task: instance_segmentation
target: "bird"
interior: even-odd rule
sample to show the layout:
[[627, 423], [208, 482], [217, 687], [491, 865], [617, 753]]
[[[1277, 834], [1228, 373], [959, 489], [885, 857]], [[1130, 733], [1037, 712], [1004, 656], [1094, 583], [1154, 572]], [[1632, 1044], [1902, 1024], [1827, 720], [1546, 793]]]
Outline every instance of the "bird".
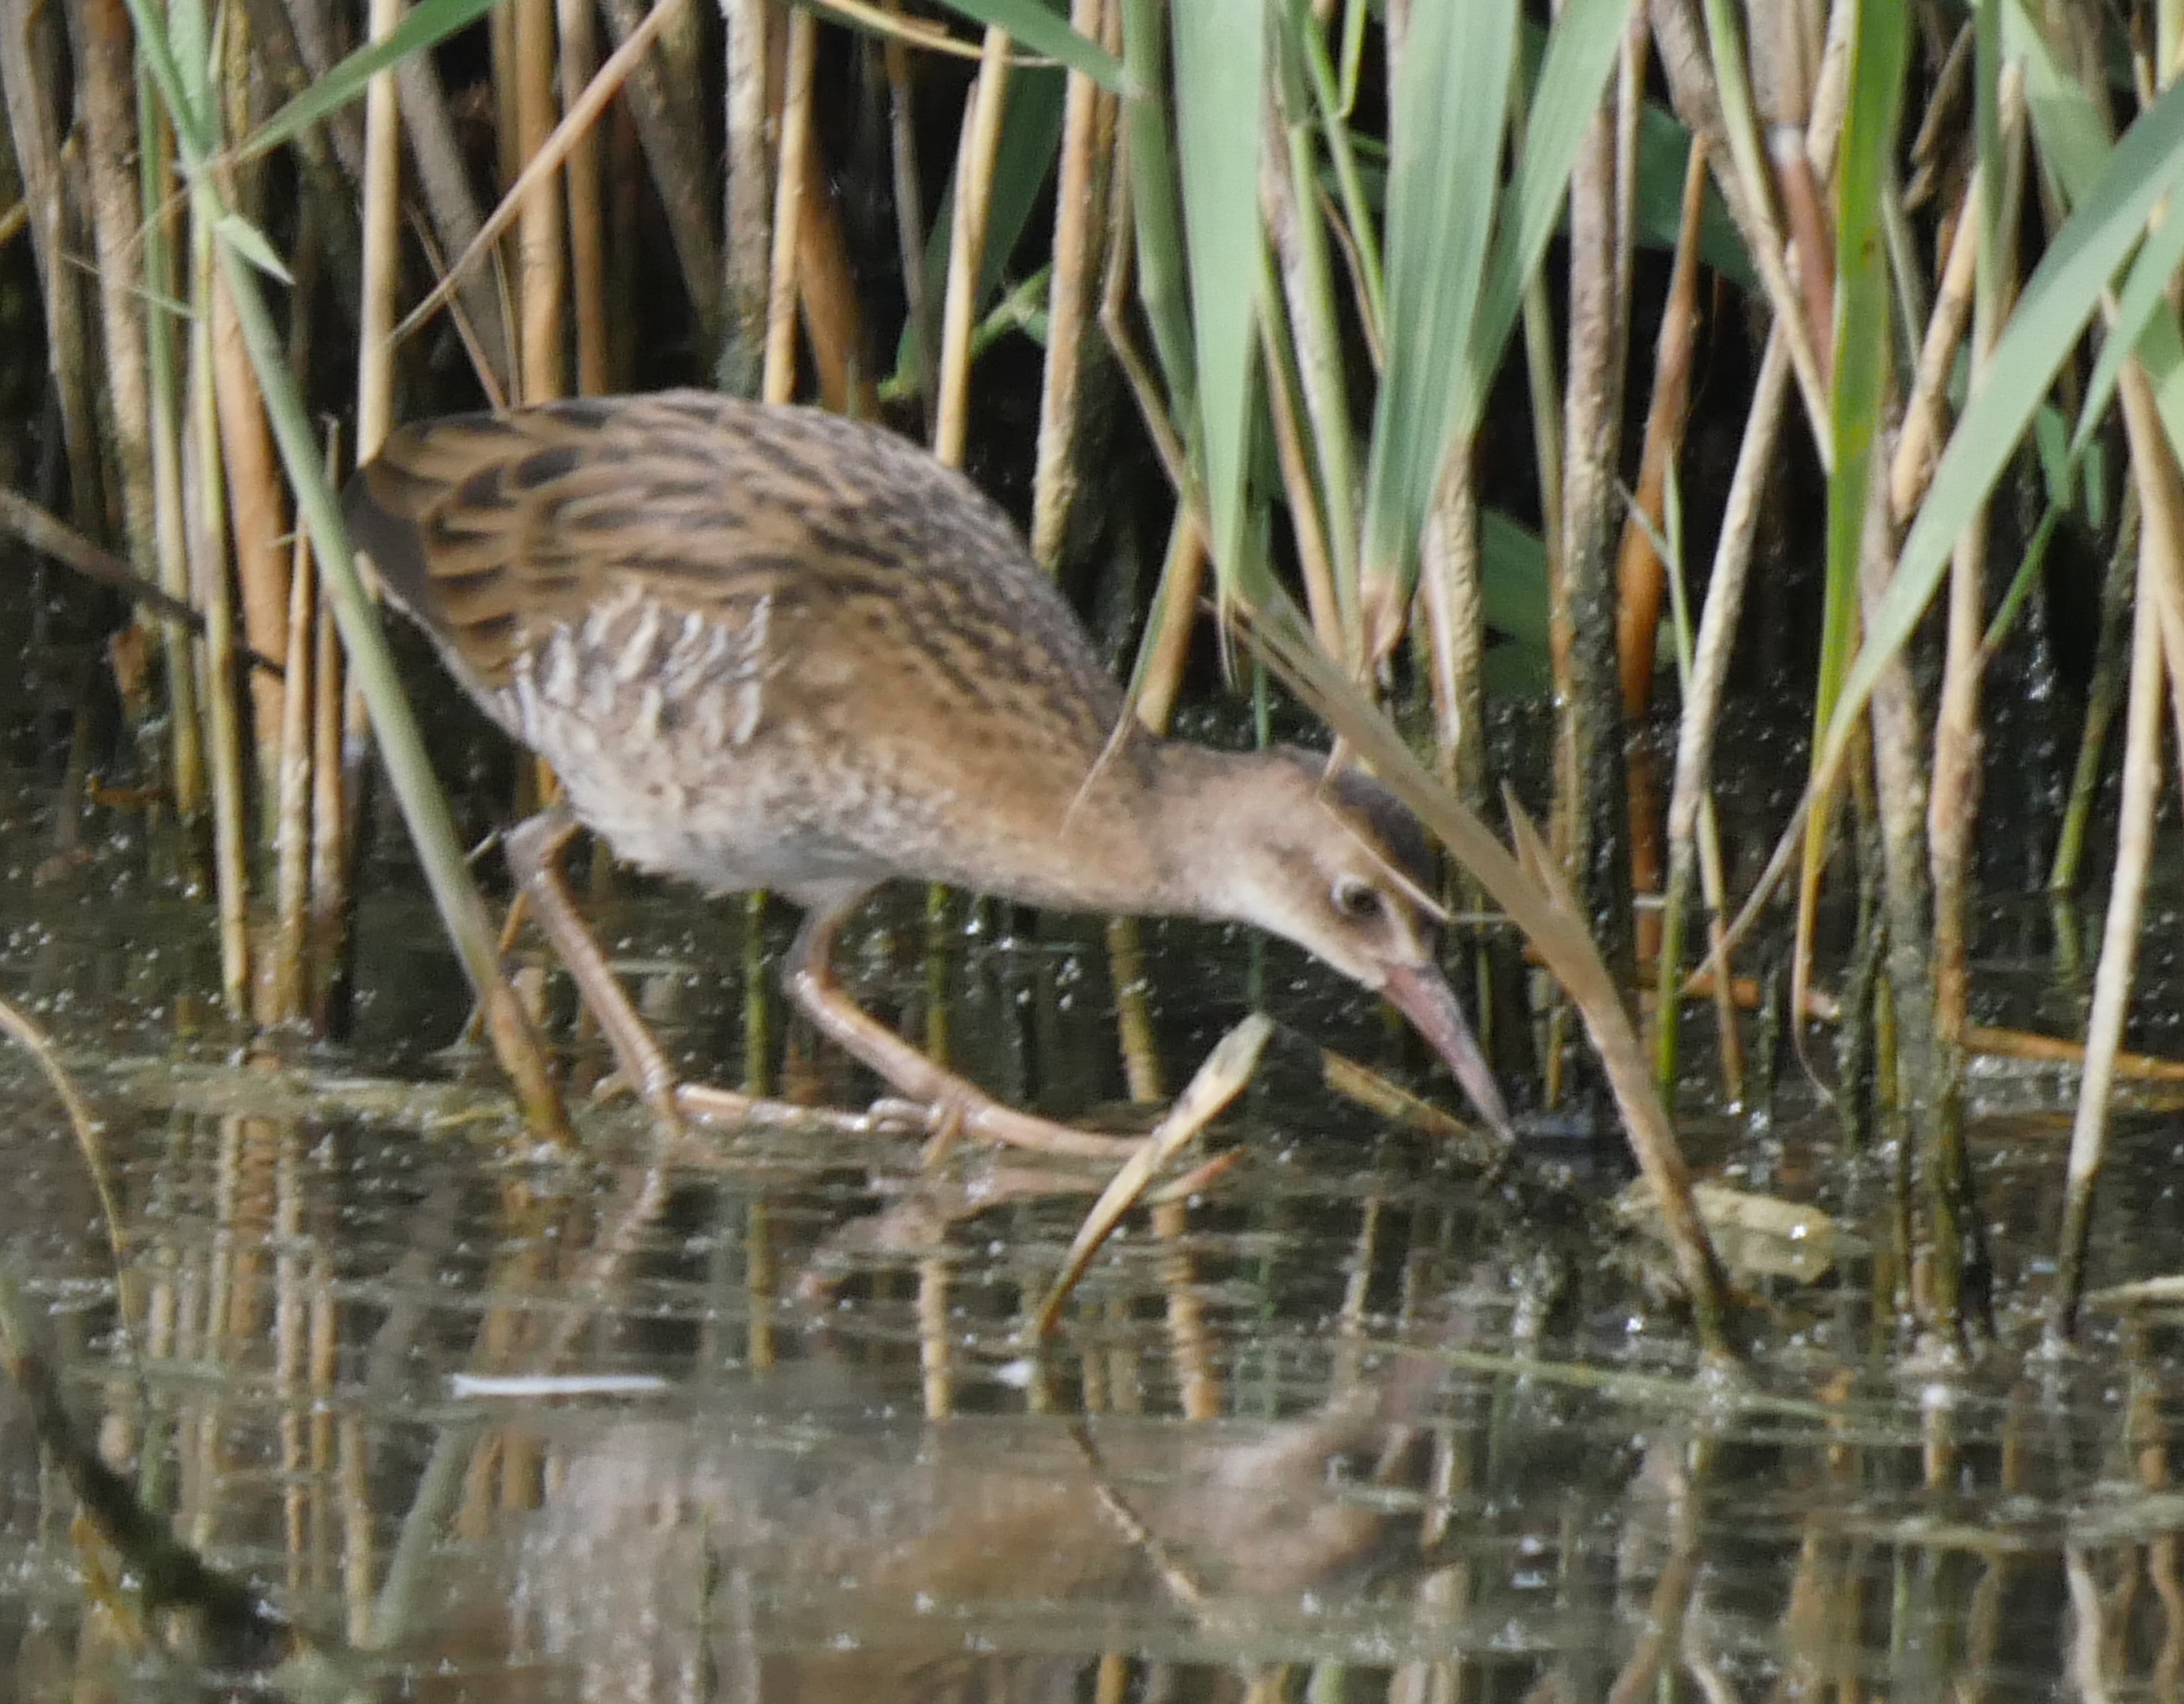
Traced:
[[820, 410], [688, 389], [574, 399], [427, 420], [394, 431], [345, 487], [344, 520], [393, 603], [425, 631], [454, 679], [499, 726], [552, 766], [563, 798], [505, 836], [510, 866], [614, 1048], [622, 1078], [666, 1120], [749, 1103], [679, 1080], [578, 915], [560, 871], [561, 850], [581, 823], [627, 864], [721, 893], [766, 888], [805, 910], [783, 980], [819, 1029], [922, 1108], [933, 1128], [1077, 1155], [1112, 1155], [1124, 1144], [1002, 1105], [865, 1012], [834, 977], [831, 952], [845, 919], [877, 887], [896, 878], [945, 884], [1050, 910], [1242, 922], [1288, 939], [1396, 1006], [1446, 1063], [1484, 1122], [1507, 1140], [1511, 1120], [1496, 1082], [1436, 961], [1431, 842], [1416, 816], [1375, 778], [1292, 745], [1229, 752], [1141, 728], [1061, 592], [1036, 565], [1006, 514], [966, 477], [895, 432]]

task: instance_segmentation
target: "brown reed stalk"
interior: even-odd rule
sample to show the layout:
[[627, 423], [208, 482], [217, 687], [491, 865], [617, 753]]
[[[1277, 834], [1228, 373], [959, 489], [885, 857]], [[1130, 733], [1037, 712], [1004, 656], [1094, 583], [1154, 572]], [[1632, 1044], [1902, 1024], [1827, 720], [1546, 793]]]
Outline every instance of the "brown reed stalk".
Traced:
[[800, 9], [790, 18], [779, 130], [780, 145], [772, 239], [771, 283], [767, 308], [761, 394], [766, 402], [777, 404], [793, 400], [796, 380], [795, 342], [799, 242], [805, 187], [810, 180], [801, 159], [810, 144], [813, 70], [816, 48], [816, 19]]
[[[521, 308], [518, 394], [528, 404], [560, 397], [565, 388], [563, 351], [566, 281], [560, 174], [534, 173], [519, 201], [516, 278]], [[518, 172], [538, 158], [554, 128], [554, 0], [513, 0]]]
[[1451, 445], [1420, 541], [1419, 585], [1426, 620], [1437, 761], [1441, 776], [1468, 807], [1481, 811], [1487, 801], [1484, 680], [1485, 626], [1479, 554], [1478, 498], [1472, 472], [1474, 441], [1468, 439]]
[[78, 107], [84, 119], [101, 318], [103, 362], [127, 554], [140, 575], [153, 575], [157, 559], [148, 351], [142, 305], [134, 291], [142, 271], [135, 256], [142, 194], [131, 159], [136, 141], [132, 33], [123, 0], [77, 0], [69, 8], [78, 65]]
[[1622, 507], [1617, 479], [1629, 314], [1618, 172], [1618, 125], [1615, 108], [1604, 104], [1591, 121], [1571, 181], [1568, 354], [1565, 379], [1563, 560], [1551, 565], [1551, 649], [1558, 695], [1553, 844], [1600, 936], [1599, 948], [1618, 982], [1628, 983], [1631, 950], [1630, 869], [1615, 638], [1614, 541]]
[[829, 410], [868, 420], [878, 416], [878, 388], [866, 349], [860, 299], [838, 208], [815, 138], [808, 137], [799, 159], [805, 179], [799, 203], [797, 283], [802, 320], [818, 382], [821, 404]]
[[[420, 202], [440, 253], [465, 253], [477, 235], [482, 219], [446, 95], [432, 53], [405, 55], [393, 72], [399, 103], [388, 97], [389, 113], [397, 110], [415, 171]], [[482, 276], [466, 279], [460, 287], [465, 317], [487, 370], [485, 383], [489, 396], [505, 396], [512, 389], [515, 371], [510, 318], [493, 278]], [[299, 23], [326, 0], [287, 0]], [[365, 298], [376, 287], [369, 259], [364, 262]]]
[[262, 1025], [298, 1024], [306, 1016], [312, 830], [314, 687], [312, 671], [317, 649], [315, 573], [309, 530], [299, 526], [293, 534], [289, 577], [288, 646], [284, 668], [276, 825], [272, 840], [276, 858], [274, 884], [275, 923], [273, 940], [259, 966], [258, 1022]]
[[[361, 131], [355, 111], [346, 109], [320, 124], [305, 127], [293, 140], [293, 159], [302, 181], [298, 198], [300, 216], [317, 230], [336, 281], [336, 300], [345, 316], [356, 297], [361, 259], [354, 214], [361, 170]], [[265, 81], [271, 106], [281, 105], [305, 92], [314, 78], [298, 31], [299, 18], [320, 29], [310, 47], [320, 65], [331, 65], [334, 53], [323, 37], [324, 17], [313, 8], [300, 7], [292, 14], [281, 0], [244, 0], [255, 74]], [[312, 315], [298, 315], [291, 328], [307, 327]]]
[[[522, 131], [518, 7], [499, 4], [488, 15], [491, 75], [489, 92], [493, 109], [493, 142], [497, 161], [495, 181], [503, 193], [515, 182], [524, 163], [521, 144]], [[515, 370], [521, 369], [520, 328]]]
[[722, 8], [727, 35], [726, 102], [726, 203], [724, 215], [721, 374], [724, 387], [739, 395], [755, 394], [761, 385], [766, 342], [773, 192], [776, 171], [770, 153], [769, 25], [776, 9], [771, 0], [727, 0]]
[[[1329, 589], [1334, 593], [1331, 607], [1313, 604], [1314, 627], [1337, 655], [1349, 655], [1362, 669], [1379, 664], [1401, 637], [1404, 611], [1391, 604], [1392, 582], [1359, 586], [1355, 433], [1335, 306], [1334, 278], [1318, 195], [1318, 153], [1308, 96], [1290, 54], [1283, 56], [1289, 76], [1265, 108], [1260, 196], [1266, 231], [1276, 263], [1289, 335], [1284, 341], [1295, 362], [1295, 380], [1309, 432], [1296, 430], [1295, 437], [1311, 448], [1329, 558]], [[1263, 292], [1268, 318], [1276, 311], [1271, 287]], [[1362, 649], [1351, 646], [1352, 635], [1363, 637]], [[1359, 626], [1359, 604], [1371, 606]]]
[[344, 733], [348, 711], [339, 636], [330, 606], [321, 600], [314, 610], [312, 665], [310, 862], [309, 873], [308, 1016], [312, 1033], [325, 1037], [334, 1028], [334, 998], [343, 976], [350, 907], [349, 874], [353, 840], [345, 769]]
[[197, 226], [191, 231], [193, 319], [190, 343], [189, 429], [185, 498], [193, 586], [207, 623], [200, 681], [207, 711], [207, 742], [211, 760], [214, 867], [220, 925], [223, 998], [230, 1016], [246, 1019], [250, 982], [248, 921], [249, 888], [245, 819], [246, 784], [242, 747], [243, 717], [237, 697], [234, 611], [226, 546], [229, 534], [217, 401], [213, 328], [214, 283], [211, 232]]
[[[1666, 526], [1666, 488], [1681, 454], [1689, 414], [1698, 308], [1698, 239], [1708, 181], [1705, 140], [1695, 138], [1688, 156], [1678, 239], [1659, 331], [1632, 511], [1624, 520], [1615, 571], [1621, 707], [1626, 727], [1639, 728], [1649, 713], [1658, 662], [1657, 639], [1666, 591], [1666, 568], [1654, 543]], [[1659, 897], [1664, 889], [1661, 786], [1657, 761], [1648, 743], [1632, 741], [1626, 758], [1632, 887], [1635, 894]], [[1648, 910], [1635, 918], [1635, 949], [1641, 962], [1658, 959], [1661, 945], [1661, 914]]]
[[[1943, 672], [1936, 707], [1927, 829], [1934, 903], [1935, 1026], [1939, 1059], [1937, 1139], [1945, 1153], [1936, 1162], [1963, 1172], [1964, 1032], [1970, 1022], [1970, 945], [1967, 923], [1984, 749], [1980, 724], [1982, 677], [1986, 665], [1987, 511], [1983, 506], [1957, 538], [1950, 571]], [[1975, 226], [1983, 258], [1975, 305], [1971, 384], [1975, 389], [1990, 360], [2012, 294], [2017, 215], [2014, 203], [2022, 174], [2013, 168], [2005, 174], [2018, 183], [1986, 184], [1975, 170], [1959, 223]]]
[[[212, 293], [212, 377], [220, 426], [220, 455], [227, 485], [227, 511], [244, 637], [250, 647], [270, 657], [287, 652], [287, 519], [283, 488], [270, 429], [227, 285], [215, 272]], [[254, 675], [251, 686], [251, 734], [265, 806], [270, 810], [277, 789], [282, 696], [278, 681]]]
[[[664, 38], [658, 58], [649, 56], [631, 69], [624, 94], [660, 198], [685, 287], [707, 347], [720, 342], [722, 304], [719, 242], [712, 226], [710, 175], [700, 155], [706, 128], [699, 118], [695, 81], [678, 84], [673, 70], [673, 42]], [[624, 46], [650, 22], [662, 31], [686, 10], [652, 19], [644, 0], [606, 0], [606, 16], [617, 47]], [[738, 153], [733, 164], [746, 166], [749, 159]], [[741, 56], [732, 30], [732, 52]], [[744, 14], [739, 10], [733, 22], [741, 24]]]
[[[1930, 780], [1923, 756], [1925, 737], [1914, 682], [1907, 660], [1900, 653], [1880, 672], [1869, 716], [1888, 934], [1885, 966], [1896, 1034], [1893, 1071], [1883, 1070], [1896, 1092], [1903, 1139], [1925, 1166], [1933, 1283], [1919, 1297], [1921, 1321], [1953, 1344], [1961, 1340], [1965, 1328], [1961, 1289], [1965, 1253], [1977, 1231], [1966, 1219], [1966, 1183], [1954, 1145], [1945, 1140], [1939, 1120], [1944, 1074], [1936, 1040], [1931, 941], [1933, 900], [1925, 834]], [[1858, 593], [1868, 620], [1886, 593], [1896, 558], [1886, 484], [1875, 479], [1858, 570]]]
[[[1079, 422], [1086, 331], [1095, 297], [1098, 260], [1104, 236], [1105, 172], [1111, 156], [1114, 103], [1088, 76], [1069, 74], [1058, 172], [1048, 301], [1048, 331], [1040, 402], [1040, 420], [1034, 480], [1030, 545], [1034, 558], [1050, 575], [1058, 572], [1078, 485], [1073, 448]], [[1089, 39], [1100, 40], [1111, 9], [1103, 0], [1072, 0], [1071, 26]], [[904, 57], [900, 47], [890, 43], [890, 88], [894, 86], [894, 58]], [[905, 249], [906, 276], [910, 271], [914, 249]]]
[[[578, 395], [602, 395], [611, 390], [607, 323], [607, 292], [599, 137], [596, 125], [571, 145], [565, 169], [569, 236], [569, 265], [575, 348], [574, 384]], [[561, 103], [565, 110], [574, 110], [598, 64], [596, 17], [591, 0], [556, 0]]]
[[1155, 594], [1152, 636], [1146, 648], [1135, 694], [1138, 716], [1150, 728], [1166, 727], [1180, 691], [1208, 560], [1204, 536], [1185, 505], [1178, 505], [1172, 522], [1169, 542]]
[[[2162, 691], [2184, 691], [2184, 624], [2176, 604], [2184, 594], [2184, 482], [2164, 432], [2151, 387], [2136, 357], [2126, 361], [2119, 387], [2130, 448], [2130, 465], [2141, 508], [2140, 543], [2116, 855], [2086, 1033], [2086, 1050], [2066, 1169], [2057, 1281], [2048, 1321], [2050, 1339], [2064, 1343], [2075, 1334], [2090, 1235], [2093, 1190], [2104, 1165], [2114, 1070], [2131, 996], [2160, 782]], [[2184, 766], [2184, 737], [2180, 737], [2179, 763]]]
[[4, 103], [17, 166], [22, 181], [45, 316], [47, 367], [59, 408], [70, 483], [72, 521], [79, 532], [95, 537], [106, 535], [96, 427], [98, 411], [90, 381], [98, 367], [90, 348], [80, 270], [68, 259], [76, 242], [56, 91], [63, 86], [56, 14], [29, 0], [7, 0], [0, 8], [0, 103]]
[[[176, 321], [163, 308], [154, 308], [146, 325], [148, 418], [157, 576], [167, 598], [189, 602], [191, 573], [183, 493], [182, 415]], [[170, 738], [170, 777], [181, 834], [180, 862], [185, 884], [200, 894], [210, 885], [204, 833], [208, 787], [198, 654], [187, 636], [171, 623], [162, 626]], [[170, 194], [170, 141], [149, 87], [140, 87], [137, 123], [140, 150], [142, 270], [148, 302], [164, 304], [178, 294], [174, 263], [180, 204]]]
[[[401, 169], [398, 81], [393, 72], [382, 72], [371, 79], [365, 93], [362, 229], [363, 287], [359, 303], [355, 454], [360, 465], [376, 454], [393, 426], [395, 372], [393, 334], [400, 284], [400, 214]], [[370, 0], [368, 26], [370, 40], [382, 40], [397, 26], [403, 14], [399, 0]]]
[[1648, 0], [1647, 19], [1676, 115], [1693, 134], [1706, 136], [1716, 183], [1734, 225], [1758, 273], [1769, 304], [1783, 331], [1810, 428], [1824, 465], [1830, 454], [1828, 395], [1816, 343], [1817, 331], [1788, 271], [1785, 246], [1751, 109], [1751, 91], [1742, 83], [1725, 92], [1717, 77], [1717, 65], [1736, 79], [1747, 79], [1739, 41], [1710, 44], [1708, 24], [1701, 17], [1702, 0]]
[[1279, 290], [1270, 276], [1265, 287], [1260, 329], [1270, 421], [1308, 614], [1316, 637], [1334, 654], [1344, 654], [1343, 598], [1337, 587], [1337, 571], [1329, 546], [1329, 526], [1340, 521], [1323, 521], [1320, 495], [1308, 457], [1298, 394], [1299, 373], [1290, 358], [1293, 349]]
[[[1726, 1094], [1733, 1103], [1743, 1099], [1734, 1012], [1720, 1002], [1727, 983], [1727, 895], [1723, 890], [1718, 848], [1711, 858], [1702, 858], [1698, 830], [1710, 796], [1713, 752], [1730, 660], [1749, 576], [1762, 501], [1771, 475], [1791, 373], [1786, 338], [1771, 331], [1763, 355], [1729, 492], [1683, 696], [1668, 819], [1669, 869], [1664, 899], [1661, 988], [1673, 988], [1682, 981], [1682, 922], [1695, 873], [1703, 883], [1712, 949], [1723, 957], [1724, 970], [1714, 977]], [[1677, 1077], [1675, 1002], [1663, 999], [1656, 1033], [1663, 1093], [1669, 1093]]]
[[1011, 68], [1008, 36], [990, 25], [983, 38], [979, 71], [967, 97], [957, 158], [946, 292], [944, 298], [933, 448], [937, 458], [950, 466], [961, 465], [967, 437], [970, 369], [978, 281], [983, 266], [992, 187]]

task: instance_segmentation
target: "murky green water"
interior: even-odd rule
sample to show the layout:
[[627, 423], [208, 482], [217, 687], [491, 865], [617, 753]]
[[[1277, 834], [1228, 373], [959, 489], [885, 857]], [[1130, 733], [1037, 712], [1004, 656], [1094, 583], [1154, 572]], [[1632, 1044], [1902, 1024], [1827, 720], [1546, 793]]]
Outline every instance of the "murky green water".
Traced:
[[[915, 1144], [891, 1139], [705, 1131], [666, 1148], [627, 1111], [588, 1112], [581, 1164], [515, 1141], [489, 1080], [441, 1055], [465, 1003], [426, 914], [406, 900], [369, 909], [359, 1050], [238, 1062], [203, 1007], [216, 979], [205, 916], [93, 866], [32, 888], [26, 860], [0, 883], [0, 988], [51, 1026], [104, 1117], [145, 1317], [124, 1350], [104, 1226], [64, 1120], [22, 1055], [0, 1051], [6, 1250], [69, 1356], [68, 1395], [193, 1541], [317, 1629], [372, 1646], [386, 1693], [436, 1699], [1100, 1700], [2176, 1696], [2184, 1665], [2183, 1497], [2168, 1489], [2183, 1386], [2173, 1328], [2095, 1314], [2080, 1358], [2031, 1356], [2067, 1129], [2055, 1076], [1987, 1072], [1976, 1155], [1996, 1242], [2002, 1344], [1969, 1369], [1923, 1372], [1892, 1323], [1889, 1159], [1844, 1155], [1790, 1071], [1775, 1123], [1696, 1118], [1685, 1139], [1731, 1183], [1826, 1206], [1870, 1247], [1815, 1284], [1752, 1279], [1755, 1374], [1736, 1391], [1703, 1381], [1650, 1250], [1600, 1206], [1621, 1181], [1613, 1158], [1566, 1144], [1493, 1184], [1424, 1135], [1388, 1129], [1326, 1092], [1306, 1037], [1401, 1068], [1404, 1039], [1287, 955], [1259, 966], [1206, 931], [1156, 931], [1150, 977], [1171, 1088], [1256, 997], [1290, 1027], [1212, 1144], [1246, 1152], [1210, 1197], [1128, 1228], [1095, 1263], [1051, 1348], [1034, 1359], [1022, 1334], [1098, 1181], [971, 1154], [921, 1184]], [[1106, 961], [1094, 925], [959, 927], [937, 983], [914, 899], [861, 934], [844, 967], [875, 1010], [922, 1035], [938, 993], [957, 1059], [999, 1091], [1071, 1116], [1121, 1093]], [[18, 1407], [0, 1401], [0, 1698], [173, 1695], [97, 1584]], [[606, 916], [677, 1048], [733, 1078], [744, 1058], [744, 925], [737, 909], [647, 899]], [[2130, 1122], [2103, 1200], [2098, 1283], [2181, 1265], [2173, 1118]], [[867, 1087], [792, 1028], [766, 1044], [788, 1085], [851, 1104]], [[620, 1381], [614, 1390], [551, 1396], [495, 1381], [550, 1373]]]

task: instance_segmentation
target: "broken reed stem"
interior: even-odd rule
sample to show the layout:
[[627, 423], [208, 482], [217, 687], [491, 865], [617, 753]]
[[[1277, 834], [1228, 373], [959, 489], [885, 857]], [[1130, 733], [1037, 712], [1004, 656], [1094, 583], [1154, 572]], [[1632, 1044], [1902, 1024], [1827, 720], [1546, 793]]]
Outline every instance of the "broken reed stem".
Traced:
[[979, 73], [972, 86], [964, 111], [956, 178], [946, 292], [944, 300], [933, 452], [945, 465], [960, 466], [963, 460], [968, 427], [968, 393], [973, 328], [1010, 70], [1009, 38], [1005, 31], [989, 25], [983, 38]]
[[[1088, 326], [1095, 297], [1104, 200], [1103, 169], [1110, 151], [1101, 146], [1101, 131], [1112, 131], [1113, 103], [1089, 77], [1068, 73], [1056, 197], [1048, 298], [1048, 323], [1029, 540], [1033, 558], [1051, 576], [1058, 571], [1078, 484], [1074, 455]], [[1071, 26], [1089, 40], [1100, 40], [1108, 8], [1103, 0], [1072, 0]], [[906, 104], [895, 97], [893, 69], [889, 74], [891, 105]]]

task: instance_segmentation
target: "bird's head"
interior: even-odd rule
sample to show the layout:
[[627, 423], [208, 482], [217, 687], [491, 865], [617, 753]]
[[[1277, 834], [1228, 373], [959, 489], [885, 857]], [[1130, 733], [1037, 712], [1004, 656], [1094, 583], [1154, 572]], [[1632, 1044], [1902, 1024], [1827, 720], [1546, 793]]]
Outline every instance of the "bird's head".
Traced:
[[1323, 758], [1295, 748], [1277, 748], [1237, 761], [1232, 785], [1217, 789], [1224, 867], [1218, 878], [1219, 910], [1290, 939], [1397, 1006], [1446, 1062], [1489, 1126], [1506, 1137], [1510, 1122], [1502, 1097], [1434, 955], [1440, 911], [1432, 897], [1433, 844], [1418, 819], [1379, 782], [1350, 768], [1328, 773]]

